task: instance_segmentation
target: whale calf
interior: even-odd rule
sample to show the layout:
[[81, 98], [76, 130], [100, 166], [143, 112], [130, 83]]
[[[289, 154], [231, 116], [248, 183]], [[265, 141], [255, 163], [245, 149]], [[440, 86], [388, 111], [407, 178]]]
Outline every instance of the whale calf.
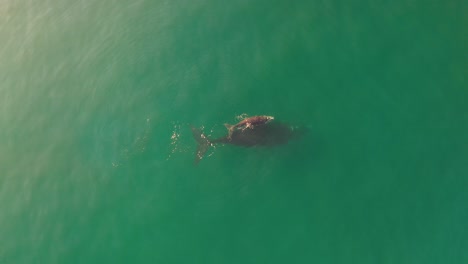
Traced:
[[308, 130], [304, 127], [291, 126], [277, 122], [270, 122], [260, 125], [253, 126], [248, 129], [233, 129], [230, 134], [219, 138], [211, 139], [205, 136], [201, 130], [195, 127], [191, 126], [192, 135], [198, 144], [195, 156], [195, 165], [199, 162], [210, 147], [219, 144], [227, 144], [245, 147], [254, 147], [258, 146], [269, 147], [285, 144], [291, 140], [303, 136]]
[[243, 120], [234, 125], [232, 125], [225, 123], [224, 125], [228, 130], [228, 137], [232, 137], [231, 136], [234, 130], [240, 128], [244, 130], [248, 128], [253, 128], [258, 125], [262, 125], [265, 124], [274, 119], [274, 117], [272, 116], [260, 115], [258, 116], [248, 117], [243, 119]]

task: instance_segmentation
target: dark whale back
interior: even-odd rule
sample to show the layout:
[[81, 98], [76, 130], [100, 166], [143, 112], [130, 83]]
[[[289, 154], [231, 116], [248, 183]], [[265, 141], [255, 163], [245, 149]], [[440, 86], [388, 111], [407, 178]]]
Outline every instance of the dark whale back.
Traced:
[[240, 129], [240, 128], [233, 130], [231, 136], [226, 136], [216, 139], [210, 139], [205, 136], [200, 129], [198, 129], [192, 126], [191, 128], [194, 139], [198, 142], [195, 158], [195, 165], [204, 157], [204, 155], [209, 148], [215, 144], [228, 144], [247, 147], [262, 146], [268, 147], [285, 144], [292, 139], [301, 138], [308, 130], [304, 127], [297, 127], [275, 122], [265, 124], [255, 126], [251, 128]]
[[230, 138], [224, 137], [210, 141], [213, 143], [220, 143], [229, 144], [248, 147], [257, 146], [272, 146], [284, 144], [288, 142], [289, 140], [300, 137], [306, 132], [305, 128], [288, 126], [288, 125], [275, 122], [255, 126], [252, 128], [240, 129], [236, 129], [232, 134]]

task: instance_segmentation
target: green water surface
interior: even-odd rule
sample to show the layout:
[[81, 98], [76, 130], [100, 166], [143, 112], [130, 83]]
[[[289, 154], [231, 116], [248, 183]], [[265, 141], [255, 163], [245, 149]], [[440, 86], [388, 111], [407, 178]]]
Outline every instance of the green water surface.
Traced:
[[[231, 1], [95, 0], [62, 1], [0, 0], [0, 264], [35, 263], [365, 263], [468, 263], [468, 63], [467, 4], [463, 1], [337, 1], [235, 0]], [[225, 134], [223, 123], [234, 123], [242, 113], [273, 115], [275, 120], [309, 128], [307, 137], [273, 149], [224, 146], [212, 147], [198, 166], [193, 164], [196, 145], [188, 125], [203, 127], [206, 134], [213, 137]]]

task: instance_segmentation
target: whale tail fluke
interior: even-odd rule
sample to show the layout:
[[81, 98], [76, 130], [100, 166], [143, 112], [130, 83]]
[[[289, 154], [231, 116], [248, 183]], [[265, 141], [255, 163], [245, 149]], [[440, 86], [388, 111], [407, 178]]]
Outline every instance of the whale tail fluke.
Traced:
[[203, 157], [204, 155], [212, 144], [209, 140], [203, 133], [200, 129], [191, 126], [192, 134], [195, 140], [197, 141], [198, 145], [196, 150], [195, 159], [195, 164], [198, 164]]

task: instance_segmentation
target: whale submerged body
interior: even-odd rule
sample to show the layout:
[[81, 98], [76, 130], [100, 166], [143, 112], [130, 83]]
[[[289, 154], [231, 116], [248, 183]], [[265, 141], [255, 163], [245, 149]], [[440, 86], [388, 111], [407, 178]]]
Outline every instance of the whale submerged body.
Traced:
[[218, 144], [229, 144], [238, 146], [249, 147], [261, 146], [270, 147], [285, 144], [291, 140], [302, 136], [307, 130], [303, 127], [295, 127], [276, 122], [270, 122], [259, 125], [253, 126], [247, 129], [235, 129], [231, 131], [228, 131], [228, 135], [214, 139], [209, 139], [203, 134], [201, 130], [192, 126], [191, 128], [194, 139], [198, 142], [197, 152], [195, 158], [195, 163], [198, 163], [203, 157], [209, 147]]

